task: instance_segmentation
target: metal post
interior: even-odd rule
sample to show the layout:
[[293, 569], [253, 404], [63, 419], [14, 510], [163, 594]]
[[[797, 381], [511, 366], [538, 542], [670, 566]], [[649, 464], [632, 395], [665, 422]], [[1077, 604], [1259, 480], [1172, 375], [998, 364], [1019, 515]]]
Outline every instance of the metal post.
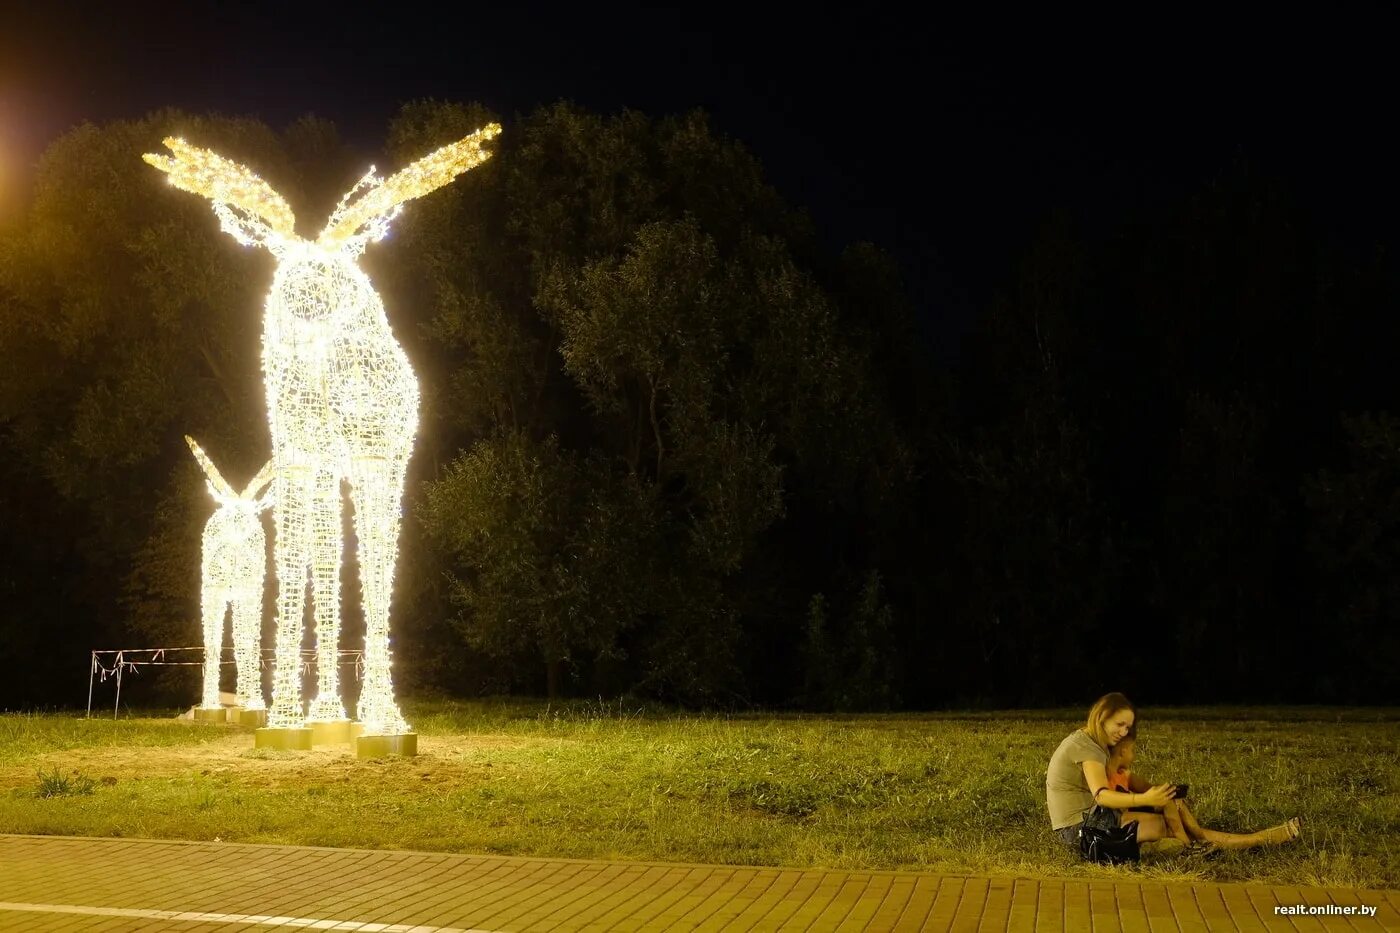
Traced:
[[91, 714], [93, 690], [93, 683], [98, 663], [97, 656], [97, 652], [93, 651], [91, 655], [89, 684], [89, 688], [86, 718], [91, 718]]
[[116, 699], [114, 705], [114, 720], [117, 720], [117, 711], [119, 707], [122, 672], [122, 663], [123, 655], [121, 651], [118, 651], [116, 657]]

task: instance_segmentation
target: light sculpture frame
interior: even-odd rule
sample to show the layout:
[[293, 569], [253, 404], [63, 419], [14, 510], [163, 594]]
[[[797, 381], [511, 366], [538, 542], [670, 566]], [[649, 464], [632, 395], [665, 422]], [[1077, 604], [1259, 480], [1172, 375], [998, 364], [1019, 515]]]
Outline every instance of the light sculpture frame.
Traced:
[[[294, 730], [307, 723], [346, 720], [335, 661], [339, 642], [339, 578], [342, 553], [340, 482], [349, 481], [358, 546], [365, 625], [364, 679], [357, 713], [365, 735], [394, 736], [411, 732], [395, 701], [390, 672], [389, 613], [406, 468], [417, 430], [419, 389], [408, 359], [392, 333], [380, 297], [356, 261], [367, 245], [383, 238], [405, 202], [436, 190], [490, 157], [482, 145], [498, 135], [502, 127], [493, 123], [416, 161], [384, 180], [372, 168], [342, 199], [315, 241], [298, 237], [289, 204], [250, 169], [172, 136], [163, 141], [172, 154], [145, 154], [144, 160], [164, 172], [175, 187], [209, 198], [223, 230], [245, 246], [265, 246], [278, 261], [264, 311], [263, 366], [275, 468], [275, 563], [279, 587], [272, 702], [267, 727]], [[301, 706], [299, 652], [308, 576], [312, 592], [317, 658], [317, 693], [304, 716]]]
[[200, 709], [222, 709], [219, 700], [219, 668], [222, 652], [225, 611], [231, 612], [236, 672], [236, 705], [249, 710], [264, 710], [260, 663], [262, 606], [266, 572], [266, 538], [260, 513], [272, 506], [272, 496], [259, 494], [273, 479], [273, 463], [269, 460], [240, 493], [230, 486], [199, 444], [187, 434], [185, 439], [206, 476], [209, 492], [219, 506], [206, 522], [202, 535], [201, 585], [201, 609], [204, 650], [203, 683]]

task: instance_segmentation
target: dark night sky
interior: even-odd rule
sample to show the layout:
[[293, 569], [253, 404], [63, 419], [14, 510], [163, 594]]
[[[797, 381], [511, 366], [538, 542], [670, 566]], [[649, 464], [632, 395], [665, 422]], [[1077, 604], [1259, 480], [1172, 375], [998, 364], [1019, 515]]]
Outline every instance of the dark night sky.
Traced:
[[139, 116], [162, 105], [258, 116], [278, 127], [309, 111], [331, 119], [371, 159], [399, 102], [420, 97], [481, 101], [507, 117], [564, 97], [605, 112], [628, 106], [657, 116], [702, 106], [720, 131], [746, 142], [788, 199], [809, 208], [833, 245], [871, 239], [899, 257], [921, 314], [939, 336], [956, 334], [1054, 209], [1069, 209], [1089, 232], [1109, 230], [1137, 211], [1198, 188], [1238, 157], [1279, 178], [1340, 237], [1364, 249], [1395, 240], [1389, 222], [1398, 207], [1390, 32], [1373, 24], [1299, 24], [1287, 36], [1274, 24], [1163, 24], [1022, 25], [1019, 37], [960, 23], [914, 23], [868, 5], [849, 8], [848, 18], [756, 22], [753, 12], [631, 12], [612, 19], [592, 8], [560, 19], [554, 12], [486, 12], [464, 5], [461, 25], [409, 21], [387, 5], [353, 17], [344, 7], [300, 11], [289, 20], [269, 4], [146, 4], [55, 14], [42, 4], [4, 12], [0, 49], [0, 185], [11, 185], [47, 142], [77, 121]]

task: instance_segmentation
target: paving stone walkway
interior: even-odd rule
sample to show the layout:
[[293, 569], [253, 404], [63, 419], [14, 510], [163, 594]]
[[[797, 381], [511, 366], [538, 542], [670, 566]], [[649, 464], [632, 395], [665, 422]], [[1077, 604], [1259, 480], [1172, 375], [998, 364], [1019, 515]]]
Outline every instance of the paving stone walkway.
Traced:
[[[568, 931], [995, 931], [1006, 933], [1063, 930], [1093, 933], [1161, 933], [1165, 931], [1400, 931], [1400, 892], [1236, 885], [1099, 882], [970, 877], [907, 872], [806, 870], [707, 865], [592, 861], [170, 841], [0, 835], [0, 932], [245, 931], [280, 928], [369, 933], [564, 933]], [[1375, 916], [1344, 915], [1341, 909], [1365, 907]], [[1314, 915], [1281, 913], [1276, 909], [1315, 908]]]

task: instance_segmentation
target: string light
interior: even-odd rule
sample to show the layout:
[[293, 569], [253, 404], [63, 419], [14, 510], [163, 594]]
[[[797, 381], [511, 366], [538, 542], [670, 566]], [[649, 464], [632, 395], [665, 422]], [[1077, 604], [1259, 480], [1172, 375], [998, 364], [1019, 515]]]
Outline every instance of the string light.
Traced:
[[[490, 157], [481, 145], [500, 134], [500, 125], [494, 124], [433, 152], [382, 181], [372, 170], [344, 196], [315, 242], [298, 238], [287, 202], [247, 168], [175, 138], [164, 140], [172, 155], [146, 154], [144, 160], [166, 173], [174, 186], [210, 199], [223, 229], [243, 244], [266, 246], [279, 261], [265, 306], [263, 362], [275, 467], [276, 537], [274, 548], [279, 590], [270, 728], [299, 728], [307, 721], [345, 720], [335, 661], [340, 625], [338, 587], [342, 554], [340, 482], [350, 482], [366, 625], [363, 681], [358, 712], [365, 735], [400, 735], [410, 731], [395, 702], [390, 672], [389, 614], [405, 473], [417, 428], [418, 385], [406, 356], [391, 333], [381, 300], [356, 260], [368, 243], [381, 239], [404, 202], [436, 190]], [[303, 718], [297, 663], [308, 576], [311, 584], [316, 636], [318, 692]]]
[[270, 460], [239, 494], [232, 489], [197, 442], [186, 434], [185, 439], [207, 477], [208, 488], [219, 507], [206, 523], [202, 536], [201, 599], [204, 647], [204, 674], [201, 708], [219, 709], [219, 666], [222, 650], [225, 610], [231, 610], [236, 673], [236, 704], [248, 710], [264, 710], [259, 667], [262, 599], [265, 580], [266, 540], [259, 513], [271, 505], [271, 497], [258, 494], [272, 479], [273, 465]]

